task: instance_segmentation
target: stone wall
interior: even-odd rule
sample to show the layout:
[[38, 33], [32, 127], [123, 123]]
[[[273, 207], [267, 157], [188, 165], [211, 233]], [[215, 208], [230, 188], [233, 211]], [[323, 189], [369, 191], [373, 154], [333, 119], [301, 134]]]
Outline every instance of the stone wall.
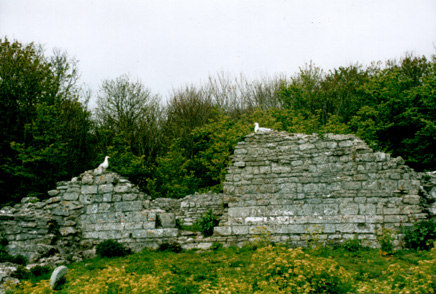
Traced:
[[391, 158], [389, 154], [374, 152], [362, 141], [353, 135], [339, 135], [327, 134], [321, 137], [317, 135], [290, 134], [283, 132], [269, 132], [248, 135], [244, 141], [239, 143], [235, 150], [232, 164], [229, 168], [224, 187], [224, 193], [237, 196], [239, 201], [230, 204], [227, 227], [221, 229], [222, 235], [237, 236], [243, 241], [251, 236], [256, 226], [264, 226], [272, 233], [275, 240], [281, 242], [288, 242], [295, 245], [305, 245], [310, 232], [318, 232], [321, 239], [339, 242], [356, 236], [375, 246], [376, 231], [382, 228], [396, 228], [400, 225], [411, 225], [412, 218], [427, 218], [427, 209], [423, 207], [419, 196], [421, 175], [406, 166], [401, 158]]
[[[181, 243], [184, 248], [209, 248], [214, 241], [228, 245], [241, 245], [254, 239], [258, 227], [269, 230], [274, 240], [298, 246], [307, 244], [307, 238], [313, 231], [326, 241], [338, 242], [358, 236], [370, 245], [376, 246], [376, 233], [381, 227], [394, 228], [411, 225], [411, 219], [422, 219], [436, 214], [436, 176], [432, 173], [420, 174], [405, 166], [402, 158], [391, 158], [389, 154], [374, 152], [361, 140], [351, 135], [310, 135], [269, 132], [250, 134], [237, 145], [224, 184], [224, 194], [194, 194], [181, 199], [151, 199], [126, 179], [114, 173], [96, 170], [88, 171], [70, 181], [58, 183], [56, 188], [48, 192], [50, 199], [40, 202], [33, 198], [25, 198], [19, 206], [3, 208], [0, 212], [0, 232], [9, 240], [8, 251], [13, 254], [24, 254], [33, 262], [56, 264], [79, 260], [94, 256], [96, 244], [108, 239], [114, 239], [136, 251], [149, 247], [157, 247], [160, 243], [175, 241]], [[205, 238], [198, 232], [184, 231], [176, 228], [176, 221], [190, 226], [211, 208], [220, 221], [212, 236]]]

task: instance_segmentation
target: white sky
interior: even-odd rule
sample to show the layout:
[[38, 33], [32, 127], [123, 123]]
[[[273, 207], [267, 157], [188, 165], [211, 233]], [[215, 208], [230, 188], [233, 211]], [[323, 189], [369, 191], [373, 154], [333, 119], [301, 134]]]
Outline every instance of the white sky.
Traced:
[[82, 81], [96, 91], [104, 79], [112, 79], [124, 74], [140, 79], [154, 93], [166, 97], [172, 88], [206, 81], [209, 75], [222, 71], [237, 75], [241, 73], [251, 77], [284, 73], [290, 76], [297, 72], [298, 68], [311, 61], [326, 70], [358, 62], [365, 65], [375, 61], [402, 57], [407, 52], [429, 56], [436, 54], [436, 0], [430, 0], [216, 0], [0, 0], [0, 36], [26, 43], [31, 41], [45, 45], [48, 54], [54, 47], [64, 50], [79, 60], [79, 67]]

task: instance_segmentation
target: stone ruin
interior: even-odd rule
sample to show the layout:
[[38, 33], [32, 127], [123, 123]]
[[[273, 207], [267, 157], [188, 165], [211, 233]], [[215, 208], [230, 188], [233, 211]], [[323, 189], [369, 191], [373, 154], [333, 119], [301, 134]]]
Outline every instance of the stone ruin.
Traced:
[[[96, 245], [105, 240], [114, 239], [136, 252], [146, 247], [155, 247], [164, 242], [178, 242], [186, 249], [196, 248], [207, 249], [216, 241], [228, 246], [240, 246], [255, 239], [260, 227], [270, 232], [273, 241], [296, 246], [306, 246], [310, 233], [315, 232], [322, 241], [340, 243], [356, 236], [369, 246], [378, 246], [376, 236], [378, 230], [385, 228], [398, 229], [400, 225], [411, 226], [414, 220], [433, 217], [436, 213], [436, 173], [419, 173], [406, 166], [401, 158], [393, 158], [388, 154], [373, 151], [361, 140], [353, 135], [307, 135], [273, 131], [250, 134], [236, 146], [225, 180], [223, 194], [194, 194], [181, 199], [151, 199], [126, 179], [112, 172], [88, 171], [66, 182], [58, 182], [57, 187], [47, 193], [51, 198], [41, 202], [34, 198], [24, 198], [20, 204], [0, 210], [0, 232], [8, 241], [7, 251], [12, 255], [22, 254], [27, 257], [30, 263], [47, 264], [54, 266], [94, 257]], [[220, 221], [211, 237], [203, 237], [199, 232], [183, 231], [176, 226], [176, 219], [186, 225], [191, 225], [211, 209]], [[400, 246], [402, 234], [396, 234], [395, 246]]]

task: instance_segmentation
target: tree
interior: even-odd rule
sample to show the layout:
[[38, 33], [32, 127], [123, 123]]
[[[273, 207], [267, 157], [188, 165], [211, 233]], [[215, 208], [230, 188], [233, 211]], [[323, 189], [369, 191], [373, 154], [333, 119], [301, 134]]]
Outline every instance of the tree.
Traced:
[[58, 51], [50, 58], [45, 57], [43, 48], [32, 43], [24, 45], [17, 41], [11, 42], [6, 38], [0, 40], [0, 184], [1, 202], [18, 201], [28, 194], [45, 197], [45, 192], [53, 186], [56, 180], [64, 179], [86, 166], [86, 153], [89, 124], [89, 113], [86, 109], [86, 105], [82, 105], [78, 100], [79, 88], [76, 84], [78, 74], [75, 62], [69, 63], [70, 59], [67, 54]]
[[404, 158], [407, 164], [418, 170], [433, 170], [436, 166], [436, 157], [433, 152], [436, 148], [435, 132], [436, 112], [436, 95], [435, 91], [436, 81], [436, 56], [429, 60], [424, 56], [418, 57], [408, 54], [399, 61], [393, 60], [388, 61], [385, 68], [380, 68], [372, 78], [365, 84], [361, 100], [364, 105], [357, 112], [350, 124], [353, 131], [359, 135], [365, 136], [367, 141], [374, 147]]
[[147, 159], [157, 156], [161, 138], [162, 108], [159, 103], [159, 97], [155, 95], [138, 80], [132, 80], [128, 75], [123, 75], [113, 80], [107, 80], [103, 81], [97, 103], [97, 107], [95, 113], [96, 120], [98, 124], [98, 129], [105, 129], [109, 130], [114, 134], [123, 134], [124, 140], [128, 145], [131, 151], [138, 156], [146, 155]]

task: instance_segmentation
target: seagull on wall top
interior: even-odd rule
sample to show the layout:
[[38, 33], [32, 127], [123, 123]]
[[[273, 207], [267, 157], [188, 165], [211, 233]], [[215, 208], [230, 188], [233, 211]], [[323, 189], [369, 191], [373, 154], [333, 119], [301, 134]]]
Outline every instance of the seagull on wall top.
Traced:
[[99, 165], [98, 168], [99, 169], [104, 169], [104, 170], [108, 168], [109, 164], [108, 159], [110, 158], [109, 156], [105, 156], [104, 162]]
[[256, 122], [254, 123], [255, 127], [254, 129], [255, 133], [260, 132], [268, 132], [272, 131], [271, 129], [262, 127], [259, 127], [259, 124]]

